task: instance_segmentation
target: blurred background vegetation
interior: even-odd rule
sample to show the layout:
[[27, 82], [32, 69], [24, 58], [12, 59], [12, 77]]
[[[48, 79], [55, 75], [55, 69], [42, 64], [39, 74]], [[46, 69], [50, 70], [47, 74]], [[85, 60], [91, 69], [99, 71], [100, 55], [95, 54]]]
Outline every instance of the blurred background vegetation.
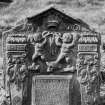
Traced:
[[45, 7], [51, 4], [55, 4], [56, 5], [63, 8], [66, 11], [74, 15], [78, 18], [82, 19], [83, 21], [87, 23], [93, 28], [99, 32], [105, 33], [105, 0], [0, 0], [0, 25], [1, 27], [6, 26], [13, 26], [15, 23], [23, 18], [24, 18], [36, 11], [40, 10], [40, 9]]
[[[43, 8], [44, 8], [49, 5], [54, 4], [63, 9], [64, 11], [69, 13], [76, 17], [81, 19], [88, 24], [95, 30], [98, 32], [102, 33], [103, 36], [105, 32], [105, 0], [0, 0], [0, 40], [1, 38], [2, 32], [8, 29], [8, 27], [13, 27], [16, 23], [22, 19], [27, 18], [25, 17], [30, 16], [36, 12], [34, 11], [37, 11]], [[1, 39], [0, 41], [0, 48], [1, 50]], [[2, 57], [1, 52], [0, 50], [0, 56]]]
[[[63, 9], [64, 11], [69, 13], [76, 17], [81, 19], [88, 24], [95, 30], [98, 32], [102, 33], [104, 36], [105, 30], [105, 0], [0, 0], [0, 48], [1, 49], [1, 42], [2, 32], [12, 27], [19, 21], [27, 17], [28, 16], [30, 16], [36, 12], [34, 11], [37, 11], [43, 8], [44, 8], [49, 5], [53, 4]], [[0, 56], [1, 57], [2, 57], [1, 52], [2, 52], [0, 49]]]
[[51, 4], [54, 4], [58, 6], [63, 8], [65, 11], [69, 12], [79, 18], [83, 20], [83, 21], [88, 23], [91, 27], [95, 29], [99, 32], [105, 32], [105, 26], [104, 28], [105, 22], [105, 0], [0, 0], [0, 26], [9, 26], [7, 25], [13, 26], [15, 23], [23, 18], [24, 18], [31, 14], [35, 11], [37, 11]]

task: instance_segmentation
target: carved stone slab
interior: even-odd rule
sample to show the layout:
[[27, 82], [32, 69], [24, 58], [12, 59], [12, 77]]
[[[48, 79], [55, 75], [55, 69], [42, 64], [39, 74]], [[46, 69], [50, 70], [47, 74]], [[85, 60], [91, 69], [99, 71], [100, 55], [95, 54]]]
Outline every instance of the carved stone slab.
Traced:
[[40, 76], [42, 75], [38, 76], [34, 76], [32, 82], [32, 104], [30, 105], [76, 105], [71, 103], [73, 103], [72, 99], [73, 83], [73, 76], [71, 75], [48, 75], [50, 76], [46, 75]]
[[[88, 100], [88, 96], [95, 93], [91, 92], [90, 91], [90, 95], [87, 95], [85, 85], [81, 83], [84, 89], [84, 93], [81, 89], [81, 93], [80, 95], [79, 85], [78, 81], [69, 73], [67, 74], [71, 76], [64, 75], [59, 74], [69, 71], [73, 73], [77, 64], [78, 76], [83, 80], [88, 79], [88, 81], [82, 81], [86, 82], [86, 86], [90, 86], [90, 88], [95, 89], [91, 86], [90, 80], [94, 80], [95, 74], [97, 74], [98, 70], [96, 66], [100, 66], [98, 61], [100, 61], [99, 57], [100, 53], [99, 48], [99, 39], [97, 35], [92, 35], [91, 32], [87, 34], [88, 29], [89, 29], [88, 25], [73, 18], [56, 9], [51, 7], [52, 8], [47, 9], [36, 15], [26, 19], [24, 23], [15, 27], [11, 30], [3, 34], [3, 45], [4, 67], [4, 72], [5, 86], [12, 96], [12, 101], [13, 105], [15, 105], [20, 99], [18, 94], [20, 91], [22, 102], [24, 99], [27, 105], [29, 99], [32, 105], [81, 105], [81, 95], [83, 92], [82, 99], [82, 105], [90, 105], [88, 104], [84, 104], [83, 101]], [[27, 89], [31, 90], [29, 83], [31, 84], [32, 81], [32, 102], [31, 102], [30, 91]], [[10, 87], [6, 86], [9, 81], [10, 83]], [[11, 87], [16, 84], [15, 88]], [[17, 95], [14, 96], [15, 90]], [[31, 82], [30, 78], [34, 78]], [[33, 77], [28, 76], [32, 74]], [[85, 33], [81, 31], [86, 31]], [[96, 72], [90, 74], [91, 72]], [[35, 75], [38, 73], [40, 75]], [[96, 80], [95, 84], [98, 81]], [[49, 75], [46, 74], [49, 73]], [[98, 59], [97, 57], [98, 54]]]

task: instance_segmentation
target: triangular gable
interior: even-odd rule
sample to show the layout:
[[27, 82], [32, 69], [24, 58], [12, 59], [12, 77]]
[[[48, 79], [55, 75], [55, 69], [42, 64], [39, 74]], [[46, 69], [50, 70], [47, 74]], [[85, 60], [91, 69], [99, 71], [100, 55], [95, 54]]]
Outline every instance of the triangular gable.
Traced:
[[44, 17], [46, 16], [50, 13], [51, 14], [55, 13], [54, 14], [58, 13], [62, 19], [63, 20], [67, 19], [67, 22], [70, 23], [74, 23], [75, 24], [76, 23], [83, 27], [84, 28], [86, 29], [84, 30], [91, 30], [89, 25], [80, 19], [76, 18], [76, 17], [69, 13], [68, 14], [68, 10], [67, 12], [63, 11], [63, 9], [55, 6], [56, 5], [52, 5], [48, 6], [46, 8], [42, 9], [36, 11], [36, 10], [32, 12], [31, 16], [30, 14], [24, 19], [21, 20], [27, 20], [22, 23], [23, 22], [19, 22], [22, 24], [18, 24], [15, 26], [10, 30], [7, 32], [21, 32], [23, 30], [24, 31], [25, 30], [26, 32], [27, 28], [27, 24], [29, 28], [30, 26], [31, 28], [30, 24], [31, 22], [33, 24], [36, 20], [37, 24], [39, 20], [39, 23], [43, 20], [40, 21], [40, 19], [46, 18]]
[[68, 18], [68, 20], [70, 20], [74, 21], [79, 24], [80, 24], [88, 29], [90, 29], [89, 25], [80, 19], [76, 17], [69, 13], [68, 14], [68, 10], [67, 12], [65, 11], [61, 8], [54, 6], [56, 5], [51, 5], [49, 6], [48, 6], [45, 8], [35, 11], [36, 12], [31, 14], [33, 15], [27, 17], [28, 20], [32, 20], [38, 17], [41, 17], [42, 19], [42, 15], [46, 14], [47, 13], [52, 11], [57, 12], [58, 12], [64, 17]]

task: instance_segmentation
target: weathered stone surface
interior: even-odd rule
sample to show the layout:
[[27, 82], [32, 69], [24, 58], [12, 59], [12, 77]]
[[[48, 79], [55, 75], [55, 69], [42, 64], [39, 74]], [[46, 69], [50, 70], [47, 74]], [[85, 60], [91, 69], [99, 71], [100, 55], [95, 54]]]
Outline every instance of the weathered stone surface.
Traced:
[[[83, 105], [89, 105], [91, 101], [94, 101], [94, 97], [96, 98], [98, 95], [98, 89], [99, 83], [97, 73], [98, 75], [99, 70], [100, 58], [99, 60], [100, 52], [99, 48], [100, 46], [100, 39], [99, 35], [93, 32], [89, 29], [88, 25], [69, 16], [58, 10], [54, 7], [49, 7], [45, 10], [41, 11], [36, 15], [26, 19], [25, 23], [20, 25], [5, 33], [4, 32], [3, 41], [4, 61], [5, 67], [4, 65], [5, 82], [6, 86], [5, 86], [10, 93], [12, 98], [12, 103], [15, 104], [16, 102], [23, 105], [30, 105], [32, 100], [32, 105], [37, 104], [37, 105], [42, 104], [52, 105], [51, 104], [58, 105], [69, 105], [67, 104], [74, 105], [81, 105], [81, 100]], [[80, 84], [77, 80], [78, 77], [80, 77]], [[85, 27], [87, 32], [82, 32]], [[78, 70], [78, 76], [74, 74]], [[81, 87], [81, 94], [80, 95], [80, 85]], [[16, 90], [16, 95], [13, 94]], [[31, 84], [32, 86], [32, 93], [31, 90]], [[6, 84], [10, 83], [9, 86]], [[82, 101], [81, 99], [81, 95], [82, 94]], [[21, 95], [19, 98], [19, 93]]]
[[42, 76], [34, 76], [32, 82], [32, 105], [78, 105], [76, 104], [81, 105], [81, 98], [79, 85], [77, 80], [73, 79], [73, 76], [71, 75], [44, 75]]
[[97, 35], [95, 34], [91, 34], [87, 33], [80, 37], [78, 47], [78, 51], [79, 51], [77, 56], [78, 56], [77, 64], [78, 72], [78, 77], [80, 77], [81, 88], [82, 98], [82, 105], [90, 105], [88, 104], [92, 105], [95, 104], [95, 101], [98, 96], [99, 98], [100, 82], [100, 65], [99, 67], [100, 63], [100, 47], [99, 49], [100, 43], [100, 38], [98, 34]]

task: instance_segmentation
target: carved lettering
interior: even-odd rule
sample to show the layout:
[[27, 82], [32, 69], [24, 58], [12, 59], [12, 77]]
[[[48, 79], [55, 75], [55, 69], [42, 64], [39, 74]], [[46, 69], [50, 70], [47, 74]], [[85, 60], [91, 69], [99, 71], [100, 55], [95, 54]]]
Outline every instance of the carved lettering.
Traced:
[[97, 49], [97, 45], [95, 44], [79, 44], [78, 47], [78, 51], [95, 51], [96, 53]]

